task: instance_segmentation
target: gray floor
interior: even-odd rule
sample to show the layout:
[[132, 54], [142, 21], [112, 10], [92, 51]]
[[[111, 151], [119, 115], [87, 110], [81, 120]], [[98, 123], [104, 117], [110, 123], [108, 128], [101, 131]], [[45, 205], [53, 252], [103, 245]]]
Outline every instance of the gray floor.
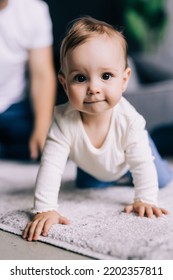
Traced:
[[40, 242], [28, 242], [24, 240], [19, 236], [0, 230], [0, 260], [54, 260], [85, 260], [90, 259], [90, 258], [77, 254], [74, 253], [57, 247]]

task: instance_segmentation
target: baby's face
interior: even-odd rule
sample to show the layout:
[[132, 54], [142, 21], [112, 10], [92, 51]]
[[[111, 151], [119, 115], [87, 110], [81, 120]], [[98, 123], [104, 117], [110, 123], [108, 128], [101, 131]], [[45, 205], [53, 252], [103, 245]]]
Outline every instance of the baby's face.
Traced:
[[126, 89], [130, 74], [130, 68], [125, 69], [125, 63], [123, 49], [119, 42], [115, 38], [111, 38], [106, 35], [96, 37], [92, 37], [87, 41], [67, 53], [64, 64], [64, 77], [60, 77], [60, 81], [63, 85], [69, 100], [74, 108], [81, 112], [89, 114], [96, 114], [101, 113], [115, 106], [121, 98], [122, 94]]

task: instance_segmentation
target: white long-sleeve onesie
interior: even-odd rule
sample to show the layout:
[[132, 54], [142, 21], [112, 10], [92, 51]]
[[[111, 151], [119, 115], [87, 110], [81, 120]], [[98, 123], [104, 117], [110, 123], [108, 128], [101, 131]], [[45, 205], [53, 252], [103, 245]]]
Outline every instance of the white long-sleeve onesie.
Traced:
[[158, 181], [157, 174], [148, 140], [148, 136], [145, 127], [145, 121], [143, 118], [126, 99], [122, 97], [120, 101], [114, 108], [109, 131], [103, 145], [99, 148], [95, 148], [92, 144], [83, 126], [80, 114], [68, 103], [56, 107], [55, 110], [53, 123], [49, 131], [40, 166], [36, 182], [35, 198], [34, 207], [34, 212], [40, 212], [58, 209], [58, 195], [62, 176], [68, 157], [76, 163], [78, 167], [100, 180], [107, 181], [117, 180], [129, 170], [131, 171], [133, 179], [135, 192], [135, 200], [141, 200], [145, 202], [157, 205]]

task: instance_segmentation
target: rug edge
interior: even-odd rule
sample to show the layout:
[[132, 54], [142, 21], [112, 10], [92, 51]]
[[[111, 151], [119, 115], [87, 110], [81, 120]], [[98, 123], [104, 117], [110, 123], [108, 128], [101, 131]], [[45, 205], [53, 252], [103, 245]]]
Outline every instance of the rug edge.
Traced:
[[[55, 247], [58, 247], [62, 249], [69, 250], [70, 252], [80, 254], [87, 257], [91, 257], [94, 261], [94, 259], [97, 260], [119, 260], [114, 257], [113, 257], [98, 253], [96, 253], [90, 250], [83, 249], [79, 249], [79, 247], [69, 244], [63, 241], [56, 241], [53, 243], [51, 238], [49, 237], [44, 237], [40, 236], [38, 240], [38, 242], [47, 243], [45, 244], [50, 244]], [[0, 223], [0, 230], [2, 230], [20, 236], [22, 235], [22, 230], [17, 229]]]

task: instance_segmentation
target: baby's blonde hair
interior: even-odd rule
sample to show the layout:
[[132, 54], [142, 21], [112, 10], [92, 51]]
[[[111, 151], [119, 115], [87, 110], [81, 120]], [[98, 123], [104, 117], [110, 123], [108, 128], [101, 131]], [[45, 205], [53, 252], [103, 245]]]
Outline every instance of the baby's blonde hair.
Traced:
[[120, 43], [123, 49], [125, 62], [125, 67], [126, 69], [128, 65], [127, 62], [127, 43], [122, 33], [119, 31], [114, 27], [106, 22], [95, 19], [89, 16], [87, 16], [79, 18], [72, 22], [72, 27], [68, 30], [66, 35], [62, 41], [60, 51], [60, 65], [61, 63], [60, 73], [63, 73], [64, 59], [68, 51], [73, 49], [87, 41], [87, 40], [93, 36], [106, 34], [110, 37], [114, 37], [119, 40]]

